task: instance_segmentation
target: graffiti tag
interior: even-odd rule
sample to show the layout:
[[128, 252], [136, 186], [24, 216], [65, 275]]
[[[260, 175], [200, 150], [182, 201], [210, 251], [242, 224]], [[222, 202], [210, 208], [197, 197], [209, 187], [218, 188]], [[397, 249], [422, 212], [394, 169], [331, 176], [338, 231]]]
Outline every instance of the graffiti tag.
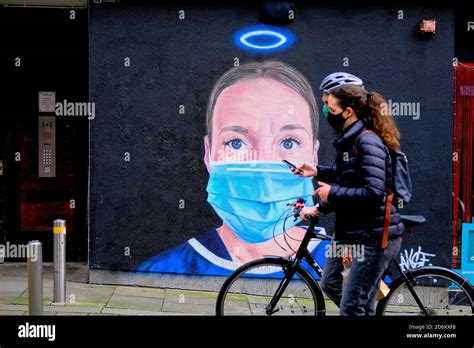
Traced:
[[405, 249], [403, 253], [400, 253], [401, 261], [400, 265], [403, 271], [417, 269], [425, 266], [426, 264], [431, 265], [429, 257], [436, 257], [436, 254], [432, 254], [426, 253], [421, 251], [421, 246], [418, 246], [418, 250], [415, 252], [413, 248], [409, 251]]

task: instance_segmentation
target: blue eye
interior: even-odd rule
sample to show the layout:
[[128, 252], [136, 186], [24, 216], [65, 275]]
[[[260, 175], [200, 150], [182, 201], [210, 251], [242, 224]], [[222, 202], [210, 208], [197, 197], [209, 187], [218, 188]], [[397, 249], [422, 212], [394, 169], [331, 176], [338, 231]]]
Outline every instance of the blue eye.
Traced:
[[293, 138], [286, 138], [288, 139], [284, 139], [280, 144], [281, 147], [285, 150], [292, 150], [296, 148], [300, 143], [297, 139]]
[[234, 150], [238, 150], [242, 149], [245, 145], [245, 143], [240, 139], [239, 139], [235, 138], [237, 139], [232, 139], [223, 143], [225, 144], [223, 145], [230, 146], [230, 148]]

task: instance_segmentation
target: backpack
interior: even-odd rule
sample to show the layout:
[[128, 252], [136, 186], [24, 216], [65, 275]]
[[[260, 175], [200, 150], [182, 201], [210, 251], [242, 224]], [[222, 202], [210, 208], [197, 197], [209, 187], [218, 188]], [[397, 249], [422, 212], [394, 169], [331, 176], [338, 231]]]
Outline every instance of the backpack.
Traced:
[[408, 165], [408, 160], [406, 155], [401, 150], [397, 149], [398, 150], [388, 150], [392, 161], [392, 188], [398, 199], [401, 200], [408, 204], [412, 196], [412, 183]]
[[[388, 189], [395, 194], [396, 197], [401, 200], [405, 203], [409, 203], [412, 196], [412, 183], [408, 165], [408, 160], [406, 154], [399, 149], [393, 150], [389, 149], [385, 144], [385, 148], [390, 157], [391, 161], [392, 169], [392, 175], [389, 179]], [[372, 130], [364, 130], [360, 135], [366, 134], [371, 132], [374, 133]]]
[[[386, 188], [387, 195], [385, 211], [384, 227], [381, 246], [383, 250], [387, 247], [388, 243], [389, 229], [391, 208], [394, 196], [406, 203], [408, 203], [412, 196], [412, 184], [411, 177], [409, 172], [407, 155], [400, 150], [390, 150], [384, 143], [384, 148], [390, 157], [392, 168], [392, 175]], [[364, 130], [359, 136], [371, 132], [375, 134], [372, 130]]]

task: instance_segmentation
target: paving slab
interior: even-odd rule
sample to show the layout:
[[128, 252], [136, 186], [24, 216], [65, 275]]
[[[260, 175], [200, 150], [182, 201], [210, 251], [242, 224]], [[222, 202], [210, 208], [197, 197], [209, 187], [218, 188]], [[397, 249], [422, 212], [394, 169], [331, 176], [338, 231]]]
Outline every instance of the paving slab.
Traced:
[[102, 307], [74, 307], [52, 306], [45, 306], [44, 309], [44, 313], [100, 313], [102, 309]]
[[115, 291], [113, 295], [134, 296], [139, 297], [160, 298], [164, 299], [165, 295], [165, 289], [155, 288], [132, 287], [130, 286], [118, 286]]
[[1, 293], [10, 292], [18, 292], [20, 293], [27, 289], [27, 282], [26, 278], [17, 277], [8, 275], [9, 276], [6, 276], [0, 275], [1, 282], [0, 283], [0, 295]]
[[21, 305], [5, 304], [7, 305], [3, 305], [1, 309], [3, 311], [23, 311], [28, 312], [28, 306], [26, 305]]
[[182, 290], [170, 289], [166, 289], [165, 303], [186, 304], [202, 305], [211, 306], [215, 307], [218, 294], [213, 292], [195, 291]]
[[139, 310], [128, 309], [114, 308], [104, 308], [101, 314], [107, 314], [124, 315], [131, 316], [129, 315], [136, 316], [155, 316], [161, 314], [160, 312], [151, 311]]
[[71, 307], [101, 307], [105, 306], [115, 291], [115, 287], [111, 286], [92, 285], [88, 284], [75, 283], [69, 282], [66, 286], [66, 298], [67, 302], [64, 306]]
[[162, 311], [165, 312], [188, 313], [191, 313], [201, 315], [215, 315], [215, 304], [211, 306], [212, 305], [202, 305], [191, 303], [180, 303], [166, 302], [163, 304]]
[[23, 290], [25, 291], [19, 293], [17, 292], [8, 292], [0, 293], [0, 309], [2, 305], [11, 304], [15, 303], [17, 298], [21, 296], [27, 290]]
[[15, 310], [0, 310], [0, 316], [22, 316], [27, 315], [27, 312], [23, 311]]
[[139, 297], [118, 295], [114, 294], [110, 299], [107, 304], [106, 308], [112, 308], [133, 309], [147, 311], [155, 311], [160, 312], [163, 305], [163, 298], [143, 297]]
[[88, 316], [89, 314], [90, 313], [85, 313], [69, 312], [59, 312], [55, 314], [57, 315], [55, 316]]

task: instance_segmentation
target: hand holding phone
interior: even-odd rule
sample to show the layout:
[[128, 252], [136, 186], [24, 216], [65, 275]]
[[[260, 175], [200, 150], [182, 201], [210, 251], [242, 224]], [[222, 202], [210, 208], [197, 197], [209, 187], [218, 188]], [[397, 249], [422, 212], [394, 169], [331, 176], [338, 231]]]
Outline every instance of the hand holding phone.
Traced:
[[316, 177], [317, 175], [317, 168], [312, 164], [306, 162], [302, 163], [298, 166], [296, 166], [293, 164], [285, 160], [282, 161], [289, 166], [290, 166], [292, 172], [296, 175], [298, 175], [302, 177]]
[[282, 162], [283, 162], [289, 166], [292, 171], [294, 171], [297, 167], [293, 164], [290, 162], [286, 160], [282, 160]]

